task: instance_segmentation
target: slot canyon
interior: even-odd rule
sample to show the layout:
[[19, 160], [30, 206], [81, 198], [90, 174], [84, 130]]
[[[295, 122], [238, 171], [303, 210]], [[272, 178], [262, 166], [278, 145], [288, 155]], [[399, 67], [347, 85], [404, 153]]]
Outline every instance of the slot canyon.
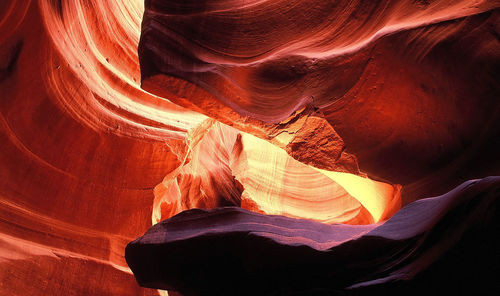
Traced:
[[500, 0], [59, 0], [1, 0], [0, 13], [0, 295], [157, 295], [161, 296], [236, 295], [500, 295]]

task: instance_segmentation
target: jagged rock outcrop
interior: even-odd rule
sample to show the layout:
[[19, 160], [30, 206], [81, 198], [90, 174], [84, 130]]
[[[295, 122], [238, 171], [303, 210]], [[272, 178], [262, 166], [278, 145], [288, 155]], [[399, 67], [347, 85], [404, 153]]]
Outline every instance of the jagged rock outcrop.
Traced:
[[208, 119], [187, 135], [186, 148], [179, 151], [178, 158], [181, 162], [178, 168], [168, 174], [160, 185], [155, 187], [155, 200], [153, 208], [153, 224], [183, 211], [193, 208], [213, 208], [232, 205], [267, 214], [277, 214], [292, 217], [305, 218], [326, 223], [368, 224], [383, 221], [392, 216], [401, 207], [400, 185], [393, 185], [371, 180], [357, 171], [350, 173], [317, 169], [289, 156], [286, 151], [263, 140], [220, 123], [212, 119]]

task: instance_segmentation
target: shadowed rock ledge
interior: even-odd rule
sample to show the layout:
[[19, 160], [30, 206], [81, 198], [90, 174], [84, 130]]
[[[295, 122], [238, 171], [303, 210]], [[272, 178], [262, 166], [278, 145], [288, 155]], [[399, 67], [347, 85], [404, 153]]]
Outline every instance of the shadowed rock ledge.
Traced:
[[500, 290], [495, 278], [499, 271], [498, 200], [500, 193], [500, 177], [489, 177], [484, 179], [466, 182], [446, 194], [413, 202], [401, 210], [385, 223], [355, 226], [342, 224], [328, 225], [311, 221], [253, 213], [240, 208], [227, 207], [210, 210], [188, 210], [155, 225], [143, 236], [132, 242], [126, 247], [126, 261], [142, 286], [179, 291], [184, 295], [370, 295], [377, 291], [392, 294], [446, 293], [484, 290], [493, 293]]

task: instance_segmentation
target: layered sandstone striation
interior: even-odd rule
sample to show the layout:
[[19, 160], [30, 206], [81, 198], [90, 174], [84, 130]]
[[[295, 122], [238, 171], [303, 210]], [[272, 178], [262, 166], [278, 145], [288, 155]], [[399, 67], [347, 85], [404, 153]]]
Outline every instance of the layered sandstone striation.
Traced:
[[213, 208], [225, 206], [236, 206], [262, 213], [309, 219], [326, 223], [369, 224], [385, 220], [401, 207], [400, 185], [392, 185], [371, 180], [367, 177], [345, 172], [322, 170], [298, 161], [289, 156], [286, 151], [264, 140], [222, 124], [212, 119], [208, 119], [187, 135], [186, 145], [187, 149], [177, 150], [172, 146], [172, 151], [177, 151], [181, 165], [165, 177], [162, 183], [155, 187], [155, 200], [153, 210], [153, 224], [191, 208]]
[[[431, 194], [443, 193], [468, 178], [498, 173], [498, 162], [491, 163], [491, 157], [498, 147], [499, 94], [499, 22], [498, 1], [258, 1], [251, 2], [221, 1], [152, 1], [148, 2], [144, 17], [139, 53], [143, 88], [188, 108], [203, 113], [224, 123], [267, 140], [285, 149], [296, 159], [320, 168], [341, 169], [332, 162], [341, 150], [357, 156], [361, 169], [373, 178], [406, 185], [406, 202]], [[301, 116], [309, 118], [305, 129], [287, 124], [290, 120]], [[343, 144], [334, 145], [340, 137]]]
[[139, 287], [124, 259], [124, 249], [127, 243], [150, 227], [154, 186], [179, 164], [175, 156], [164, 144], [165, 139], [184, 137], [185, 132], [204, 118], [144, 92], [139, 88], [139, 67], [136, 50], [139, 37], [143, 6], [140, 1], [105, 2], [71, 1], [1, 1], [0, 6], [0, 285], [0, 295], [157, 295], [157, 291]]
[[[153, 225], [181, 213], [156, 228], [195, 215], [215, 215], [221, 225], [215, 240], [231, 238], [235, 230], [224, 212], [261, 225], [268, 234], [286, 220], [288, 231], [308, 230], [297, 237], [275, 240], [266, 236], [264, 247], [276, 243], [281, 251], [309, 248], [316, 238], [308, 235], [325, 230], [385, 229], [375, 236], [385, 237], [395, 222], [410, 226], [420, 211], [407, 210], [387, 222], [401, 206], [415, 200], [447, 192], [465, 180], [500, 174], [500, 163], [496, 156], [500, 147], [500, 82], [499, 1], [388, 1], [279, 1], [67, 0], [13, 0], [0, 3], [0, 295], [159, 295], [167, 292], [139, 287], [125, 259], [125, 246]], [[196, 251], [197, 236], [210, 226], [204, 217], [196, 228], [182, 222], [179, 228], [191, 237], [181, 237], [182, 244]], [[435, 213], [434, 223], [446, 212], [456, 213], [453, 207], [443, 207], [441, 214], [429, 208], [415, 225], [424, 234], [440, 235], [424, 218]], [[401, 241], [410, 249], [421, 250], [411, 234]], [[397, 242], [393, 245], [371, 245], [375, 254], [387, 246], [406, 253]], [[478, 215], [489, 211], [462, 212], [474, 226]], [[460, 241], [459, 229], [469, 229], [465, 221], [452, 219], [459, 227], [455, 241]], [[192, 290], [164, 282], [165, 286], [188, 292]], [[450, 250], [438, 242], [437, 249], [443, 254]], [[497, 179], [480, 183], [496, 188]], [[192, 269], [200, 263], [193, 252]], [[213, 212], [187, 211], [194, 208], [209, 209]], [[355, 236], [343, 237], [342, 241], [355, 240]], [[438, 205], [431, 200], [424, 205]]]

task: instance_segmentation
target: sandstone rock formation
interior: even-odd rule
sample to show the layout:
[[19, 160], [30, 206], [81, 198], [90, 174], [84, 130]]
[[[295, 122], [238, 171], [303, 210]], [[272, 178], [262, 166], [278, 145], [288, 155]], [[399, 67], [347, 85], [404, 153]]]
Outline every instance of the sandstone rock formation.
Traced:
[[128, 242], [144, 232], [150, 226], [154, 187], [179, 163], [164, 144], [165, 138], [183, 138], [188, 128], [204, 120], [204, 116], [196, 115], [144, 92], [139, 88], [139, 68], [136, 51], [142, 15], [141, 2], [35, 1], [0, 1], [0, 248], [0, 295], [155, 295], [157, 291], [139, 287], [124, 260], [124, 248]]
[[[163, 295], [167, 292], [139, 287], [124, 257], [125, 246], [155, 224], [179, 213], [172, 221], [196, 213], [192, 208], [213, 209], [213, 213], [229, 212], [256, 218], [274, 230], [279, 221], [321, 229], [377, 229], [404, 205], [416, 200], [445, 193], [466, 180], [500, 174], [500, 161], [496, 156], [500, 147], [500, 37], [500, 1], [405, 1], [401, 0], [365, 1], [279, 1], [67, 0], [9, 0], [0, 3], [0, 295]], [[441, 230], [415, 225], [438, 236]], [[221, 238], [233, 235], [221, 227]], [[401, 213], [395, 221], [404, 222], [406, 216]], [[229, 206], [244, 208], [226, 210], [217, 208]], [[474, 212], [462, 214], [474, 221]], [[355, 224], [332, 227], [329, 223]], [[286, 249], [295, 244], [279, 242]]]
[[368, 224], [385, 220], [401, 207], [400, 185], [392, 185], [371, 180], [369, 178], [349, 173], [316, 169], [292, 158], [283, 150], [259, 138], [236, 130], [213, 120], [209, 119], [187, 135], [187, 149], [182, 150], [178, 157], [182, 162], [180, 166], [166, 176], [162, 183], [155, 188], [155, 202], [153, 208], [153, 224], [189, 208], [212, 208], [224, 206], [236, 206], [267, 214], [276, 214], [299, 218], [306, 218], [327, 223]]
[[[343, 138], [342, 151], [356, 154], [362, 170], [377, 179], [406, 185], [407, 202], [423, 196], [441, 194], [469, 178], [498, 173], [498, 161], [492, 165], [489, 155], [499, 148], [498, 136], [499, 58], [499, 1], [313, 1], [190, 1], [184, 2], [151, 0], [146, 7], [139, 52], [143, 88], [193, 110], [203, 113], [222, 122], [265, 139], [287, 150], [294, 158], [321, 168], [339, 169], [327, 155], [338, 155], [339, 147], [323, 147], [328, 135]], [[325, 126], [329, 132], [302, 135], [300, 127], [290, 127], [286, 123], [304, 108], [314, 110], [314, 122], [307, 126]], [[310, 151], [319, 151], [312, 157]]]
[[145, 235], [129, 244], [126, 251], [127, 261], [139, 281], [143, 286], [181, 291], [185, 295], [376, 295], [380, 293], [392, 295], [453, 294], [484, 293], [493, 294], [498, 291], [497, 275], [500, 268], [500, 258], [498, 251], [500, 240], [494, 233], [498, 228], [500, 177], [491, 177], [480, 180], [466, 182], [447, 194], [438, 197], [419, 200], [404, 208], [383, 224], [357, 225], [328, 225], [310, 221], [252, 213], [239, 208], [226, 207], [213, 210], [189, 210], [155, 225]]

